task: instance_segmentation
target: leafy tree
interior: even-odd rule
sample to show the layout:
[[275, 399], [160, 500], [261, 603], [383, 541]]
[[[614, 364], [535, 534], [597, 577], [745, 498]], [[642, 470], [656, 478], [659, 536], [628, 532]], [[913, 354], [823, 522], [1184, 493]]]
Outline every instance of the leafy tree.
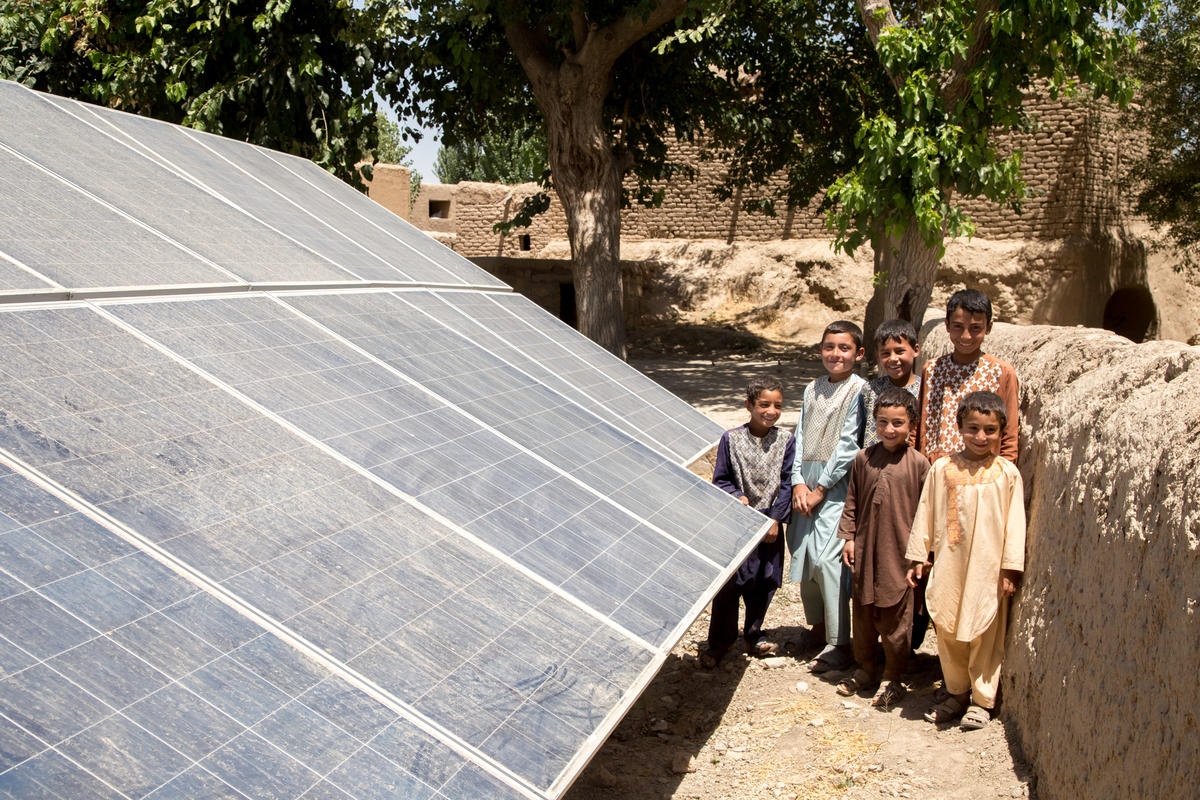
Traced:
[[1046, 81], [1053, 96], [1085, 84], [1093, 95], [1128, 103], [1134, 82], [1119, 66], [1133, 46], [1132, 37], [1120, 30], [1134, 25], [1148, 10], [1147, 2], [1052, 0], [1028, 4], [957, 0], [919, 5], [901, 18], [888, 0], [856, 0], [859, 12], [900, 102], [900, 114], [880, 112], [863, 120], [857, 134], [859, 157], [854, 167], [832, 185], [830, 195], [835, 204], [830, 220], [839, 246], [849, 252], [868, 239], [875, 249], [877, 270], [885, 275], [877, 290], [876, 319], [867, 318], [867, 327], [894, 315], [920, 324], [929, 301], [945, 237], [972, 233], [975, 228], [953, 198], [980, 196], [1019, 207], [1026, 190], [1020, 172], [1022, 152], [1002, 153], [996, 149], [997, 132], [1027, 129], [1031, 123], [1021, 103], [1037, 79]]
[[[667, 156], [667, 138], [696, 136], [705, 117], [736, 99], [730, 78], [710, 70], [697, 37], [683, 40], [666, 52], [656, 51], [654, 46], [677, 31], [684, 14], [698, 11], [698, 4], [682, 0], [580, 0], [568, 3], [545, 0], [473, 0], [469, 2], [413, 0], [410, 11], [411, 33], [390, 55], [391, 71], [385, 75], [380, 90], [397, 105], [399, 115], [441, 127], [448, 148], [525, 128], [531, 118], [543, 120], [551, 185], [563, 204], [571, 243], [580, 331], [615, 353], [623, 354], [625, 338], [619, 260], [620, 209], [623, 201], [656, 202], [649, 181], [681, 171]], [[625, 197], [621, 182], [628, 172], [638, 177], [638, 189]], [[549, 204], [543, 192], [522, 210], [527, 214]]]
[[[838, 248], [851, 253], [866, 243], [874, 248], [877, 281], [865, 326], [869, 334], [882, 319], [899, 316], [919, 324], [928, 305], [945, 238], [973, 233], [974, 227], [955, 199], [980, 196], [1019, 208], [1025, 194], [1020, 151], [1004, 153], [996, 149], [997, 134], [1036, 125], [1021, 104], [1026, 93], [1043, 80], [1052, 94], [1081, 91], [1123, 102], [1130, 99], [1133, 81], [1120, 67], [1134, 43], [1127, 32], [1149, 9], [1144, 0], [1041, 0], [1029, 3], [1000, 3], [995, 0], [941, 0], [937, 2], [870, 0], [828, 5], [820, 14], [805, 0], [772, 1], [770, 19], [794, 26], [793, 39], [815, 56], [801, 74], [747, 61], [755, 92], [784, 99], [768, 110], [771, 131], [760, 137], [764, 122], [750, 115], [721, 136], [737, 150], [738, 126], [756, 136], [754, 148], [739, 150], [731, 185], [758, 181], [783, 165], [789, 170], [789, 206], [802, 205], [819, 193]], [[722, 54], [753, 40], [741, 32], [746, 21], [735, 12], [711, 18], [710, 39]], [[796, 105], [786, 103], [788, 88], [804, 96]], [[827, 76], [813, 97], [812, 76]], [[840, 61], [829, 56], [840, 47], [848, 51]], [[790, 127], [798, 133], [794, 139], [781, 134]], [[824, 119], [814, 128], [812, 113]], [[774, 58], [788, 50], [776, 46]]]
[[86, 100], [284, 150], [310, 159], [361, 186], [356, 164], [376, 146], [373, 41], [394, 36], [401, 21], [399, 12], [379, 3], [360, 8], [348, 0], [10, 0], [0, 12], [0, 74], [41, 90]]
[[547, 169], [546, 142], [538, 127], [531, 130], [515, 130], [449, 146], [444, 144], [439, 149], [434, 171], [441, 183], [457, 183], [463, 181], [478, 181], [494, 183], [513, 184], [541, 181]]
[[1200, 262], [1200, 140], [1200, 0], [1178, 0], [1164, 4], [1157, 19], [1149, 21], [1139, 32], [1140, 46], [1135, 64], [1142, 87], [1134, 119], [1148, 131], [1147, 153], [1132, 166], [1133, 177], [1142, 185], [1138, 197], [1138, 209], [1156, 223], [1168, 225], [1171, 236], [1184, 250], [1187, 260], [1193, 264]]

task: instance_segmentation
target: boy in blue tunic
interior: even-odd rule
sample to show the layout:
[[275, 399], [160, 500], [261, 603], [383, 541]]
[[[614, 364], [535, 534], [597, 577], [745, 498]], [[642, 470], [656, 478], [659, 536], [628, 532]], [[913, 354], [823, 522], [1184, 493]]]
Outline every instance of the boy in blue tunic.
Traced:
[[832, 323], [824, 330], [820, 347], [822, 363], [827, 373], [807, 386], [796, 432], [798, 454], [792, 473], [793, 517], [786, 534], [791, 557], [789, 580], [799, 583], [805, 616], [812, 626], [811, 641], [827, 643], [810, 667], [815, 674], [847, 668], [853, 663], [850, 650], [849, 611], [851, 573], [841, 560], [844, 541], [836, 536], [848, 485], [850, 467], [861, 445], [862, 426], [859, 393], [866, 381], [854, 372], [864, 355], [861, 330], [855, 323], [843, 320]]
[[737, 637], [739, 601], [744, 600], [746, 609], [743, 633], [747, 654], [764, 657], [775, 652], [777, 645], [767, 641], [762, 632], [765, 615], [775, 592], [782, 585], [783, 543], [779, 530], [791, 512], [791, 481], [795, 444], [792, 435], [776, 427], [783, 408], [782, 385], [776, 378], [768, 376], [753, 380], [747, 388], [746, 408], [750, 413], [750, 422], [723, 433], [719, 444], [712, 483], [774, 520], [772, 527], [713, 599], [707, 647], [701, 656], [701, 666], [713, 669], [733, 644]]

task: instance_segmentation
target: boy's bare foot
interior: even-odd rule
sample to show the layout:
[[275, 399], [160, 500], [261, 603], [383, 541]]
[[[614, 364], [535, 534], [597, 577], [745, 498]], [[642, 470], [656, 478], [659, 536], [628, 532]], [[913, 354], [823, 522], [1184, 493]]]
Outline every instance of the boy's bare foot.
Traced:
[[849, 696], [857, 694], [862, 691], [873, 691], [878, 684], [865, 669], [860, 668], [855, 670], [853, 674], [839, 682], [836, 688], [838, 694], [844, 696]]
[[699, 663], [702, 668], [708, 670], [716, 668], [727, 652], [727, 648], [720, 648], [708, 647], [700, 654]]
[[762, 640], [754, 644], [747, 646], [747, 654], [759, 658], [771, 656], [777, 653], [778, 647], [775, 643], [764, 640]]

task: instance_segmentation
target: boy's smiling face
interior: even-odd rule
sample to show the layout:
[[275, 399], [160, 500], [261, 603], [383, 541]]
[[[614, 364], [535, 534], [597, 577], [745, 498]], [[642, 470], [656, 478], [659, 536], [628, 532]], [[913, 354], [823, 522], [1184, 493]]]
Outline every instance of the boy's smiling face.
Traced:
[[910, 418], [906, 409], [901, 406], [884, 406], [875, 408], [875, 418], [876, 432], [886, 449], [893, 452], [906, 445], [913, 427], [913, 422]]
[[853, 371], [856, 364], [863, 358], [864, 349], [856, 345], [853, 335], [846, 333], [829, 333], [824, 336], [820, 346], [822, 363], [832, 381], [839, 381], [849, 376]]
[[959, 429], [964, 445], [964, 455], [971, 460], [981, 460], [997, 452], [1002, 432], [998, 415], [994, 413], [969, 410], [965, 413]]
[[881, 368], [895, 386], [906, 387], [911, 381], [914, 361], [920, 349], [903, 339], [888, 339], [877, 346], [877, 358]]
[[945, 323], [949, 337], [954, 347], [954, 359], [960, 363], [968, 363], [977, 359], [985, 337], [992, 329], [985, 313], [979, 312], [972, 312], [959, 308], [950, 313]]
[[763, 390], [754, 400], [746, 399], [746, 406], [750, 414], [749, 428], [751, 433], [757, 436], [763, 436], [777, 423], [781, 416], [783, 404], [783, 397], [781, 392], [777, 390]]

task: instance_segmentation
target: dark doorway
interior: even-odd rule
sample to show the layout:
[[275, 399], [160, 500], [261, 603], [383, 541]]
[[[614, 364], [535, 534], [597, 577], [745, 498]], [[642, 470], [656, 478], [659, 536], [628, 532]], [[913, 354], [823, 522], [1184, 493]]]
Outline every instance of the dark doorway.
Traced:
[[573, 283], [560, 283], [559, 312], [559, 317], [565, 322], [573, 328], [577, 328], [577, 314], [575, 290]]
[[1156, 336], [1157, 332], [1157, 312], [1151, 293], [1145, 287], [1135, 286], [1120, 288], [1112, 295], [1105, 306], [1103, 318], [1103, 327], [1136, 343], [1143, 342]]
[[531, 234], [522, 234], [519, 238], [519, 249], [522, 251], [531, 251]]

